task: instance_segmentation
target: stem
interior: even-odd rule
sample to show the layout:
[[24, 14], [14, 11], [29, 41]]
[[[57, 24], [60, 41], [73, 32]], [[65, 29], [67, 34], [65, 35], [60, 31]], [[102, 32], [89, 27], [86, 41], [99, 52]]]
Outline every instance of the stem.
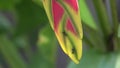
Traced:
[[116, 0], [110, 0], [111, 9], [112, 15], [112, 17], [113, 21], [112, 19], [113, 24], [114, 36], [114, 40], [116, 41], [113, 41], [114, 43], [115, 50], [119, 49], [118, 48], [119, 43], [118, 34], [118, 26], [119, 26], [117, 13], [117, 7]]
[[93, 48], [94, 46], [94, 44], [92, 43], [90, 38], [87, 38], [87, 36], [84, 36], [83, 39], [87, 45], [89, 45], [90, 48]]
[[85, 32], [86, 31], [84, 34], [84, 36], [83, 40], [88, 44], [89, 44], [90, 47], [93, 47], [102, 52], [106, 52], [105, 48], [106, 49], [105, 45], [107, 44], [104, 42], [104, 39], [102, 35], [101, 37], [101, 34], [97, 31], [90, 28], [83, 24], [83, 28]]
[[93, 3], [95, 7], [98, 17], [98, 19], [100, 23], [101, 28], [106, 38], [108, 35], [110, 35], [111, 31], [110, 23], [109, 22], [107, 13], [104, 5], [102, 1], [103, 0], [93, 0]]
[[119, 25], [118, 21], [117, 10], [117, 5], [116, 7], [117, 3], [116, 5], [116, 0], [110, 0], [111, 9], [112, 13], [113, 24], [114, 26], [115, 36], [117, 37], [118, 32], [117, 34], [118, 30], [118, 25]]

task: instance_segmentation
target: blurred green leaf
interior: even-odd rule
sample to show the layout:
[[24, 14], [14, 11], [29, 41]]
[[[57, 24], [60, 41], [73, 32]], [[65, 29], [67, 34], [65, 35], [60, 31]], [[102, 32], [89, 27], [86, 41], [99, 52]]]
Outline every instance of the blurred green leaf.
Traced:
[[115, 53], [105, 54], [99, 53], [96, 51], [86, 51], [88, 52], [84, 52], [83, 56], [79, 64], [77, 65], [72, 62], [69, 64], [68, 68], [115, 68], [116, 64], [117, 54]]
[[120, 25], [119, 23], [118, 32], [118, 36], [120, 39]]
[[[38, 47], [39, 47], [41, 52], [42, 52], [44, 57], [47, 57], [45, 58], [51, 61], [55, 60], [55, 55], [57, 48], [56, 50], [57, 44], [57, 42], [56, 37], [53, 30], [51, 29], [50, 25], [47, 25], [46, 28], [45, 28], [41, 31], [40, 31], [38, 43]], [[49, 56], [46, 56], [47, 55]], [[50, 58], [52, 59], [49, 59]]]
[[40, 30], [38, 42], [37, 41], [38, 44], [39, 52], [35, 54], [34, 58], [33, 59], [31, 64], [32, 64], [31, 68], [55, 68], [55, 63], [56, 59], [55, 61], [56, 57], [55, 59], [56, 55], [56, 50], [57, 50], [56, 46], [57, 48], [56, 38], [54, 33], [50, 26], [51, 25], [48, 25], [46, 26], [42, 29]]
[[9, 41], [7, 37], [5, 35], [1, 35], [0, 38], [0, 50], [3, 55], [4, 56], [6, 61], [9, 63], [10, 67], [11, 68], [26, 68], [26, 64], [25, 63], [21, 57], [19, 53], [13, 43]]
[[120, 68], [120, 54], [119, 52], [116, 60], [116, 64], [115, 68]]
[[101, 60], [104, 60], [105, 56], [104, 55], [100, 55], [100, 54], [94, 51], [86, 51], [88, 52], [84, 52], [81, 60], [80, 59], [80, 63], [77, 65], [72, 62], [70, 64], [68, 67], [69, 68], [97, 68], [98, 65]]
[[40, 6], [42, 7], [43, 6], [42, 1], [43, 0], [35, 0], [32, 2], [34, 2]]
[[7, 3], [6, 0], [0, 0], [0, 9], [3, 9], [1, 10], [6, 9], [10, 9], [14, 7], [14, 1], [12, 0], [7, 0]]
[[7, 18], [2, 14], [0, 12], [0, 33], [1, 33], [5, 32], [10, 31], [11, 27], [11, 25]]
[[91, 28], [96, 30], [97, 28], [97, 26], [91, 13], [90, 12], [90, 11], [86, 3], [86, 0], [79, 0], [79, 4], [80, 8], [81, 18], [84, 24], [85, 23], [87, 26], [91, 27]]
[[0, 9], [3, 10], [9, 10], [14, 9], [15, 5], [15, 4], [20, 2], [20, 0], [0, 0]]
[[18, 22], [16, 30], [16, 34], [19, 35], [20, 34], [29, 33], [29, 32], [34, 30], [35, 28], [40, 27], [44, 27], [44, 26], [48, 21], [46, 14], [43, 8], [34, 3], [32, 0], [23, 0], [21, 3], [16, 6], [16, 9], [18, 17]]
[[17, 47], [24, 48], [28, 45], [28, 41], [26, 36], [21, 36], [14, 38], [13, 41]]

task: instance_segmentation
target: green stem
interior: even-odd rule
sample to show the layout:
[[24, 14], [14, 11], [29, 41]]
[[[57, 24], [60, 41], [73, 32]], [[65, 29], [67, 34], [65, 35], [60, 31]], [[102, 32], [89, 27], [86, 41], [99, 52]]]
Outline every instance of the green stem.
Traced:
[[[85, 34], [86, 32], [87, 34], [86, 33], [83, 39], [87, 44], [89, 44], [90, 47], [93, 47], [102, 52], [106, 52], [105, 48], [106, 49], [105, 45], [107, 44], [104, 42], [104, 39], [100, 34], [99, 32], [92, 29], [83, 24], [83, 28], [85, 32], [86, 30]], [[84, 29], [84, 27], [85, 27], [85, 28]]]
[[98, 17], [99, 22], [102, 30], [106, 38], [108, 35], [110, 35], [111, 31], [110, 23], [109, 22], [107, 13], [104, 5], [102, 1], [103, 0], [93, 0], [93, 3], [95, 7]]
[[112, 13], [112, 17], [113, 21], [112, 19], [113, 24], [114, 36], [114, 41], [115, 39], [114, 44], [115, 50], [119, 49], [118, 48], [118, 45], [120, 45], [119, 43], [118, 34], [118, 27], [119, 25], [117, 13], [117, 7], [116, 0], [110, 0], [111, 11]]
[[119, 26], [117, 13], [117, 5], [116, 7], [117, 3], [116, 5], [116, 0], [110, 0], [111, 9], [112, 13], [112, 19], [114, 20], [112, 20], [114, 27], [114, 29], [116, 37], [117, 37], [117, 36], [118, 32], [117, 34], [118, 30], [118, 26]]
[[89, 45], [90, 48], [93, 48], [94, 47], [94, 43], [92, 43], [90, 37], [89, 40], [87, 36], [84, 36], [83, 38], [83, 42], [84, 40], [86, 44]]

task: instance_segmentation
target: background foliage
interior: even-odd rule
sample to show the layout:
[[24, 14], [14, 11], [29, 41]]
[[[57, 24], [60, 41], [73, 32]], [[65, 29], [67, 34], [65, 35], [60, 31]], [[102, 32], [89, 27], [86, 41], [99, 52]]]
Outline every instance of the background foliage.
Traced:
[[[42, 4], [40, 0], [0, 0], [0, 68], [120, 68], [120, 56], [119, 52], [120, 48], [120, 30], [118, 14], [119, 14], [117, 10], [120, 8], [117, 5], [116, 0], [79, 0], [79, 4], [84, 33], [83, 44], [84, 42], [83, 49], [83, 56], [78, 65], [75, 64], [71, 61], [70, 61], [68, 57], [64, 59], [65, 56], [61, 54], [58, 55], [59, 52], [61, 52], [58, 48], [58, 43], [54, 34], [54, 33], [49, 24], [49, 22]], [[62, 62], [58, 59], [63, 59], [63, 61]], [[66, 64], [61, 64], [64, 63]]]

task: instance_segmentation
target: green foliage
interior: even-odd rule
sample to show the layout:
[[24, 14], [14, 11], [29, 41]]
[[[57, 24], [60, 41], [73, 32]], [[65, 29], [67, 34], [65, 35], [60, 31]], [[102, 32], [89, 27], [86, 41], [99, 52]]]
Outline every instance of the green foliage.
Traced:
[[47, 26], [44, 27], [46, 28], [41, 29], [39, 33], [39, 37], [38, 35], [39, 39], [37, 42], [38, 49], [39, 49], [37, 53], [35, 53], [35, 54], [32, 58], [30, 68], [47, 68], [52, 67], [50, 68], [55, 68], [56, 55], [55, 55], [57, 50], [56, 45], [56, 39], [54, 34], [50, 26], [51, 25], [47, 25]]
[[48, 22], [47, 17], [44, 10], [41, 6], [39, 6], [30, 0], [28, 1], [23, 1], [20, 3], [16, 5], [16, 10], [18, 21], [16, 31], [17, 36], [18, 34], [29, 33], [29, 32], [34, 30], [36, 26], [37, 27], [42, 27], [43, 26]]
[[[0, 68], [4, 68], [6, 64], [9, 68], [54, 68], [56, 67], [57, 55], [56, 57], [57, 49], [57, 41], [54, 33], [49, 24], [49, 22], [46, 14], [43, 7], [41, 0], [0, 0]], [[118, 19], [117, 9], [116, 4], [116, 0], [111, 0], [109, 1], [110, 7], [109, 5], [112, 19], [111, 24], [107, 12], [108, 14], [107, 8], [105, 4], [102, 0], [91, 0], [92, 3], [96, 13], [97, 19], [96, 21], [93, 15], [89, 9], [89, 7], [86, 2], [88, 0], [79, 0], [80, 11], [81, 15], [81, 19], [83, 23], [84, 35], [83, 43], [84, 43], [88, 46], [84, 48], [83, 49], [83, 56], [78, 65], [73, 63], [74, 62], [70, 62], [67, 67], [70, 68], [120, 68], [120, 50], [119, 52], [120, 46], [120, 27]], [[7, 12], [11, 14], [11, 17], [7, 16]], [[13, 18], [14, 22], [10, 20]], [[15, 23], [15, 25], [13, 24], [11, 23]]]
[[94, 20], [92, 15], [91, 14], [89, 9], [85, 1], [86, 0], [79, 0], [79, 4], [80, 8], [81, 18], [83, 22], [84, 23], [91, 28], [95, 30], [97, 29], [97, 26]]
[[[96, 53], [95, 51], [87, 51], [89, 52], [84, 52], [82, 57], [83, 57], [79, 64], [77, 65], [71, 62], [69, 66], [67, 67], [70, 68], [97, 68], [98, 64], [99, 66], [100, 61], [104, 59], [105, 58], [104, 55]], [[86, 60], [86, 58], [87, 58], [87, 59]]]
[[9, 39], [5, 37], [7, 36], [1, 35], [0, 38], [0, 49], [4, 57], [8, 63], [9, 63], [11, 68], [26, 68], [25, 61], [24, 63], [23, 59], [21, 59], [20, 55], [17, 50], [17, 48], [15, 48], [13, 43], [12, 42], [8, 40]]
[[120, 37], [120, 25], [119, 23], [118, 34], [119, 39]]
[[6, 2], [5, 0], [1, 0], [0, 3], [0, 9], [9, 10], [7, 9], [12, 9], [14, 6], [15, 2], [13, 0], [9, 0]]
[[11, 29], [12, 28], [10, 23], [4, 15], [0, 13], [0, 34], [3, 33], [10, 31]]
[[69, 64], [68, 68], [119, 68], [120, 67], [119, 64], [120, 60], [119, 62], [119, 53], [110, 53], [106, 54], [104, 53], [100, 53], [94, 50], [91, 51], [89, 50], [85, 52], [84, 51], [83, 58], [80, 62], [81, 63], [77, 65], [72, 62]]

